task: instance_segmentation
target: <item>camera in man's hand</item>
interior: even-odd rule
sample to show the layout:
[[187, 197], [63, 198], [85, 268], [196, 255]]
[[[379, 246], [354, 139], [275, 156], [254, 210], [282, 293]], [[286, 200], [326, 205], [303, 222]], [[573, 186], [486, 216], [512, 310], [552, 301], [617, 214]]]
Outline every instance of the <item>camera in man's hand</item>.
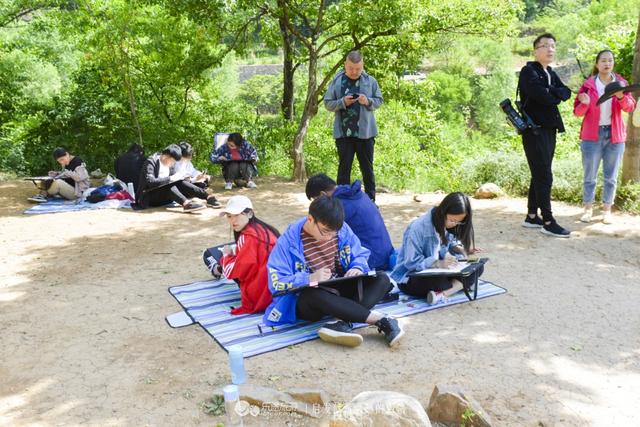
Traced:
[[536, 125], [530, 117], [524, 111], [517, 101], [518, 111], [513, 107], [510, 99], [507, 98], [500, 102], [499, 105], [506, 115], [506, 117], [509, 122], [516, 130], [519, 135], [529, 129], [536, 135], [540, 126]]

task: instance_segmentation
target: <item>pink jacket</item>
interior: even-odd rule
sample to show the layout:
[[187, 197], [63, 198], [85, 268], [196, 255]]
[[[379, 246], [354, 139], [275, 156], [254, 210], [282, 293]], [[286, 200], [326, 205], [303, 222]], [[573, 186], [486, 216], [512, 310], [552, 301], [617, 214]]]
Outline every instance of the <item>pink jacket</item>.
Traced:
[[[599, 135], [600, 106], [596, 105], [598, 98], [599, 98], [595, 81], [595, 75], [586, 79], [578, 93], [588, 93], [590, 100], [590, 104], [584, 104], [580, 102], [577, 95], [574, 102], [574, 115], [580, 117], [584, 117], [581, 128], [580, 135], [580, 139], [584, 141], [598, 141]], [[626, 93], [620, 101], [616, 96], [612, 96], [611, 139], [611, 143], [618, 143], [625, 142], [626, 138], [626, 128], [622, 116], [621, 111], [630, 112], [634, 110], [635, 106], [635, 101], [633, 97], [630, 93]], [[616, 80], [621, 82], [625, 85], [628, 84], [621, 75], [616, 74]]]

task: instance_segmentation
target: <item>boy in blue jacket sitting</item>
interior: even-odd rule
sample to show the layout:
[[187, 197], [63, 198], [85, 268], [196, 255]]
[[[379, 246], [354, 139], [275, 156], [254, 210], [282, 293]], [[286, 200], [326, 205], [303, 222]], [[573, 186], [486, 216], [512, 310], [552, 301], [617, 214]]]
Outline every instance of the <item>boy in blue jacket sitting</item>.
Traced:
[[376, 205], [362, 190], [361, 180], [356, 180], [352, 185], [336, 185], [336, 182], [324, 174], [317, 174], [308, 179], [305, 190], [307, 197], [311, 200], [324, 194], [339, 199], [342, 203], [346, 222], [359, 239], [362, 245], [371, 251], [368, 261], [370, 268], [374, 270], [388, 270], [394, 267], [390, 261], [391, 256], [395, 253], [391, 240], [383, 219]]
[[[353, 347], [362, 343], [363, 337], [353, 331], [352, 322], [374, 324], [384, 335], [389, 346], [396, 346], [404, 333], [397, 320], [371, 309], [392, 287], [388, 278], [383, 272], [374, 276], [362, 275], [369, 272], [367, 261], [370, 251], [360, 245], [360, 241], [344, 221], [344, 213], [340, 200], [324, 195], [313, 200], [307, 216], [290, 225], [278, 240], [269, 257], [268, 264], [268, 286], [275, 298], [265, 312], [264, 320], [267, 325], [276, 325], [295, 322], [299, 319], [317, 321], [326, 316], [337, 317], [338, 321], [324, 325], [318, 332], [320, 338], [326, 341]], [[361, 287], [356, 280], [330, 283], [324, 281], [337, 277], [355, 277], [361, 276]]]

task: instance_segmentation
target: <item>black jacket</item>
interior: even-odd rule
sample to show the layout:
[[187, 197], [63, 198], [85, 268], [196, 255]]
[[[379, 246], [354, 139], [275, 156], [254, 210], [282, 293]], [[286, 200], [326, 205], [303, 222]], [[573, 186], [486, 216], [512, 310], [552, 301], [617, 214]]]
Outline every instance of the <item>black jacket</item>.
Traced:
[[133, 183], [134, 189], [138, 189], [140, 172], [146, 159], [145, 155], [135, 152], [126, 152], [117, 158], [114, 164], [116, 177], [126, 183]]
[[[170, 183], [170, 178], [168, 177], [158, 178], [160, 166], [160, 153], [155, 153], [146, 159], [140, 171], [139, 182], [136, 192], [136, 202], [143, 208], [148, 207], [146, 193], [151, 189]], [[170, 173], [173, 174], [173, 168], [171, 168]]]
[[530, 61], [521, 70], [519, 77], [518, 86], [524, 110], [530, 116], [534, 123], [544, 128], [556, 129], [560, 132], [564, 132], [564, 125], [557, 106], [560, 102], [568, 100], [571, 96], [571, 92], [569, 88], [565, 86], [556, 73], [550, 67], [546, 67], [551, 77], [551, 85], [549, 85], [549, 80], [541, 64], [535, 61]]

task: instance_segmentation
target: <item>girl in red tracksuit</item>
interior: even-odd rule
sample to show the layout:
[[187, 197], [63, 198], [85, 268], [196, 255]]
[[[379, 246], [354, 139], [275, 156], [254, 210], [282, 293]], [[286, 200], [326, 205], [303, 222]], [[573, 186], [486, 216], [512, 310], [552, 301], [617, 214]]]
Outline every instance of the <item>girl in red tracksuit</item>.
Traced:
[[585, 81], [577, 94], [574, 104], [574, 114], [579, 117], [584, 117], [580, 131], [582, 159], [584, 172], [583, 189], [584, 212], [580, 220], [584, 222], [590, 222], [592, 218], [592, 208], [595, 197], [597, 173], [601, 160], [603, 165], [604, 184], [602, 193], [603, 211], [602, 222], [607, 223], [612, 223], [611, 208], [615, 198], [617, 176], [625, 146], [626, 132], [622, 111], [631, 112], [635, 106], [635, 101], [630, 93], [616, 92], [614, 96], [597, 106], [598, 98], [603, 95], [606, 86], [610, 83], [616, 81], [627, 87], [627, 82], [619, 75], [613, 72], [614, 62], [613, 53], [609, 50], [603, 50], [597, 54], [592, 76]]
[[241, 305], [232, 309], [230, 313], [235, 315], [262, 312], [273, 301], [267, 282], [267, 259], [280, 234], [277, 229], [256, 218], [250, 200], [244, 196], [235, 196], [230, 198], [226, 208], [221, 215], [225, 215], [233, 230], [236, 244], [235, 248], [225, 245], [220, 262], [224, 276], [238, 282], [241, 295]]

